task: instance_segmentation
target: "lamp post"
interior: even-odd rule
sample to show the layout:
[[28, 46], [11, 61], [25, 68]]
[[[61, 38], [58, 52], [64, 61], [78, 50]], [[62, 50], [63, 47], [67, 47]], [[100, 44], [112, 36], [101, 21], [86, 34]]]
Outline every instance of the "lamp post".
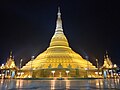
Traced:
[[70, 71], [66, 71], [67, 75], [67, 78]]
[[86, 73], [86, 77], [88, 77], [88, 73], [87, 70], [89, 69], [85, 68]]
[[54, 75], [55, 71], [51, 71], [53, 75], [54, 78]]
[[[22, 63], [23, 59], [20, 59], [20, 66], [19, 71], [21, 69], [22, 65]], [[21, 75], [21, 70], [20, 73], [19, 78]]]
[[110, 72], [110, 77], [113, 77], [113, 73], [112, 69], [108, 71]]
[[96, 59], [96, 64], [98, 69], [98, 59]]
[[114, 63], [113, 68], [116, 74], [117, 69], [117, 65], [115, 64]]
[[22, 66], [22, 64], [23, 58], [22, 60], [21, 58], [20, 63], [20, 70]]
[[96, 62], [98, 74], [99, 76], [99, 68], [98, 63], [98, 59], [96, 59]]
[[4, 72], [5, 66], [6, 65], [2, 64], [1, 68], [2, 70], [2, 74], [1, 72], [2, 78], [3, 80], [4, 76]]
[[102, 74], [102, 72], [99, 72], [100, 77]]
[[88, 56], [85, 56], [85, 57], [87, 61], [87, 67], [85, 68], [86, 72], [86, 77], [88, 77], [88, 72], [89, 68], [88, 61]]
[[31, 77], [31, 79], [33, 75], [32, 74], [33, 74], [33, 70], [32, 63], [34, 59], [34, 56], [31, 56]]
[[17, 73], [18, 77], [19, 79], [20, 77], [20, 72]]

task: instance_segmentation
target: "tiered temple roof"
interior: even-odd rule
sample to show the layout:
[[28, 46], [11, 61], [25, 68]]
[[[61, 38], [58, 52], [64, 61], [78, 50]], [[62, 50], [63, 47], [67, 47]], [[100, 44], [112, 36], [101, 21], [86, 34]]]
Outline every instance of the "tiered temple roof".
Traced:
[[106, 50], [106, 53], [104, 57], [104, 63], [102, 67], [103, 68], [107, 68], [108, 69], [112, 68], [117, 67], [117, 65], [112, 63], [112, 62], [109, 56], [108, 57], [108, 52]]
[[10, 52], [10, 56], [7, 60], [6, 64], [4, 64], [6, 65], [2, 64], [1, 69], [18, 69], [16, 65], [15, 64], [14, 57], [13, 59], [12, 52]]

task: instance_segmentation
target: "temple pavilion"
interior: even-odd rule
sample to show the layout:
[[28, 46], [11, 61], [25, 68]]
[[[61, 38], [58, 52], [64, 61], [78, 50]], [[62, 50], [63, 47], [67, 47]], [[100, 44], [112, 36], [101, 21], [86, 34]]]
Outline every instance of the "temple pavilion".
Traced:
[[18, 68], [15, 64], [14, 57], [13, 59], [12, 52], [10, 52], [10, 55], [8, 59], [7, 60], [6, 64], [2, 64], [0, 67], [1, 73], [1, 77], [8, 78], [15, 78], [16, 74], [16, 73], [18, 70]]
[[116, 64], [113, 64], [109, 56], [107, 50], [106, 53], [104, 56], [104, 61], [103, 66], [99, 69], [103, 70], [103, 74], [104, 78], [110, 78], [115, 76], [117, 76], [113, 74], [116, 74], [116, 71], [118, 68]]

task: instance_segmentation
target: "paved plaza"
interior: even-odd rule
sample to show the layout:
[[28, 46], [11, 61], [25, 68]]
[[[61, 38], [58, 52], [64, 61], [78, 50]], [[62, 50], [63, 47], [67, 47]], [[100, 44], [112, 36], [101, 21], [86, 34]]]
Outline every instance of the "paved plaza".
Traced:
[[14, 79], [0, 79], [0, 90], [109, 90], [107, 89], [112, 90], [120, 90], [120, 79], [85, 79], [81, 80], [83, 79], [77, 80], [26, 80], [16, 79], [18, 80]]

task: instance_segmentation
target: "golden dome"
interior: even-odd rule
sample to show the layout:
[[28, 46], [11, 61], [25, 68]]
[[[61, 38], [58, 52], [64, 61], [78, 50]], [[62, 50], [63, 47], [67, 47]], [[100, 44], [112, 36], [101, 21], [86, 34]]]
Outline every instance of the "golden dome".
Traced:
[[94, 66], [88, 61], [84, 59], [78, 54], [73, 51], [69, 46], [68, 41], [63, 32], [62, 23], [60, 10], [58, 10], [58, 17], [57, 19], [55, 32], [51, 40], [50, 45], [44, 52], [40, 54], [32, 61], [32, 60], [28, 62], [25, 66], [23, 66], [22, 70], [30, 70], [31, 68], [31, 67], [35, 69], [46, 69], [50, 67], [53, 68], [59, 68], [60, 64], [62, 68], [71, 68], [76, 69], [74, 68], [79, 68], [83, 69], [88, 68], [88, 64], [90, 69], [95, 69], [95, 66]]
[[69, 47], [68, 42], [63, 32], [57, 32], [56, 34], [56, 31], [52, 38], [50, 43], [50, 47], [57, 46], [64, 46], [68, 47], [68, 45]]

